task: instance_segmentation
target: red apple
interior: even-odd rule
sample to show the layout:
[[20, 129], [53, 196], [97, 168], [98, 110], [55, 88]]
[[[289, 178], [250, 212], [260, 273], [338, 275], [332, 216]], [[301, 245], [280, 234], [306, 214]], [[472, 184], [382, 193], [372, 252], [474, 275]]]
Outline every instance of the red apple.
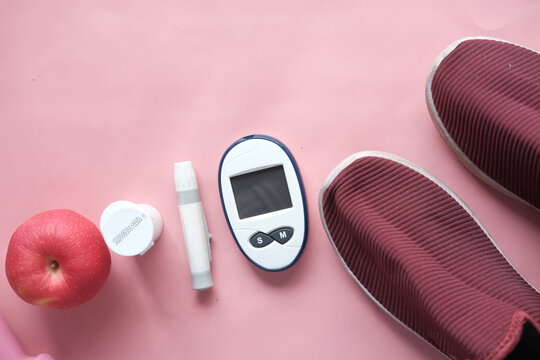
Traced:
[[5, 268], [9, 283], [16, 293], [26, 302], [37, 305], [60, 309], [71, 308], [86, 302], [93, 298], [104, 284], [109, 275], [111, 264], [111, 257], [107, 246], [98, 228], [90, 221], [84, 217], [70, 210], [59, 209], [48, 211], [35, 215], [20, 226], [12, 235], [7, 252]]

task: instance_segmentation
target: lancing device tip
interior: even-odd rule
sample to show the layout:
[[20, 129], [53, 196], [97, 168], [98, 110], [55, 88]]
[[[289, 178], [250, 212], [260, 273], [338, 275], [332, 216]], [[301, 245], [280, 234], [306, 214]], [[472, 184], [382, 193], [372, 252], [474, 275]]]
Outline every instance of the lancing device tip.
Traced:
[[205, 290], [211, 288], [213, 284], [210, 267], [211, 256], [210, 249], [210, 237], [202, 204], [200, 200], [196, 176], [191, 161], [174, 163], [174, 176], [179, 209], [182, 225], [184, 241], [188, 257], [189, 264], [192, 277], [192, 287], [196, 290]]

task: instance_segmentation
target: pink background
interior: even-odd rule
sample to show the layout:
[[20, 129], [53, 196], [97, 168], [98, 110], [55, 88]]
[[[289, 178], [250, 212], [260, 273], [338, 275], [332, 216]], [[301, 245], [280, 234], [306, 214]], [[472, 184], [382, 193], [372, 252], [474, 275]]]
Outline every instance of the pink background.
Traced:
[[[443, 180], [470, 206], [517, 269], [536, 287], [540, 286], [540, 214], [488, 188], [465, 169], [442, 141], [431, 122], [424, 100], [424, 81], [434, 57], [453, 40], [472, 35], [496, 36], [540, 50], [540, 3], [536, 1], [324, 1], [314, 0], [144, 1], [52, 1], [0, 0], [0, 200], [0, 255], [2, 266], [11, 234], [19, 224], [36, 213], [53, 208], [71, 208], [97, 223], [102, 210], [112, 201], [123, 199], [149, 203], [159, 209], [165, 222], [163, 236], [144, 257], [127, 258], [114, 255], [110, 279], [94, 300], [73, 310], [57, 311], [26, 304], [13, 293], [4, 275], [0, 275], [0, 310], [28, 353], [50, 352], [58, 359], [231, 359], [339, 359], [442, 359], [441, 355], [378, 309], [345, 272], [324, 233], [318, 214], [317, 197], [322, 183], [334, 166], [348, 155], [363, 150], [379, 150], [394, 153], [415, 162]], [[252, 133], [269, 134], [283, 141], [295, 155], [303, 176], [309, 209], [310, 233], [305, 251], [295, 266], [281, 273], [266, 273], [248, 262], [235, 245], [222, 212], [217, 183], [218, 163], [225, 149], [236, 139]], [[196, 169], [213, 242], [215, 288], [205, 293], [193, 292], [183, 243], [173, 180], [173, 162], [192, 159]]]

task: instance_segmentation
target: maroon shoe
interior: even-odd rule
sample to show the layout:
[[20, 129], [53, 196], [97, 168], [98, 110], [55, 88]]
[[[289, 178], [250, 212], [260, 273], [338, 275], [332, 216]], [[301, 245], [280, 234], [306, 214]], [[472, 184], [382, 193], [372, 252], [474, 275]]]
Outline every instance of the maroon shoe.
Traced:
[[526, 48], [500, 40], [485, 38], [467, 38], [454, 43], [442, 52], [436, 60], [428, 77], [426, 87], [426, 98], [431, 117], [442, 136], [463, 162], [476, 174], [488, 183], [507, 194], [524, 201], [540, 210], [540, 54]]
[[328, 236], [343, 263], [361, 288], [392, 317], [448, 356], [454, 359], [540, 359], [540, 294], [526, 282], [502, 254], [478, 220], [461, 200], [435, 177], [404, 160], [388, 154], [373, 152], [362, 152], [347, 158], [329, 176], [322, 188], [319, 199], [321, 217]]

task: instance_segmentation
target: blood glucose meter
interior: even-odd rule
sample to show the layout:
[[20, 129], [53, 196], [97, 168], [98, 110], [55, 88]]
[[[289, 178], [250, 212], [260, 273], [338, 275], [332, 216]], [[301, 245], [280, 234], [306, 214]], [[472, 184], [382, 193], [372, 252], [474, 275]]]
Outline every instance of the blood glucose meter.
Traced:
[[293, 265], [302, 252], [307, 236], [307, 213], [304, 190], [298, 167], [292, 155], [285, 145], [276, 139], [261, 135], [252, 135], [240, 139], [229, 147], [221, 160], [219, 172], [219, 185], [222, 204], [229, 227], [239, 248], [246, 257], [257, 266], [267, 271], [281, 271]]

